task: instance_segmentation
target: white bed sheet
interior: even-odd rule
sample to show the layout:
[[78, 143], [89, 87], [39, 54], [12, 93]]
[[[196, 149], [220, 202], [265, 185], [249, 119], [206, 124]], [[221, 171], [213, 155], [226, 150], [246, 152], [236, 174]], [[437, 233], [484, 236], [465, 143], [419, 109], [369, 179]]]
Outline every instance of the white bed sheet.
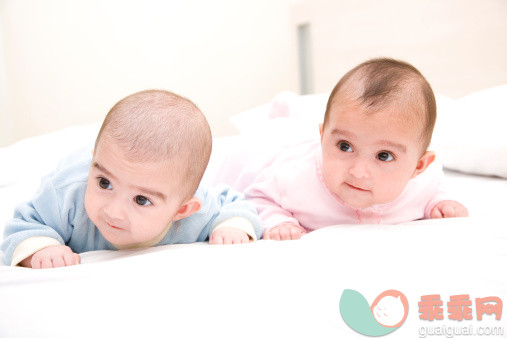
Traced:
[[[397, 225], [339, 225], [308, 234], [302, 240], [281, 242], [263, 241], [237, 246], [210, 246], [202, 243], [120, 251], [96, 251], [82, 254], [82, 265], [46, 270], [33, 270], [17, 267], [0, 266], [0, 337], [196, 337], [205, 335], [215, 337], [364, 337], [349, 328], [340, 315], [339, 300], [344, 289], [353, 289], [363, 294], [370, 303], [383, 291], [393, 289], [403, 292], [409, 300], [409, 312], [405, 323], [388, 337], [418, 337], [421, 327], [436, 326], [504, 327], [504, 333], [494, 337], [507, 336], [505, 313], [499, 322], [488, 316], [482, 321], [475, 319], [459, 323], [448, 319], [445, 304], [451, 295], [469, 294], [471, 298], [497, 296], [507, 302], [507, 222], [505, 216], [507, 183], [505, 179], [448, 172], [448, 186], [470, 210], [471, 218], [420, 221]], [[13, 208], [19, 201], [30, 197], [36, 188], [40, 177], [38, 171], [11, 179], [0, 188], [0, 221], [2, 226], [12, 215]], [[444, 304], [444, 321], [429, 322], [419, 319], [418, 304], [422, 295], [440, 294]], [[225, 149], [235, 138], [225, 138], [216, 141], [214, 158], [222, 156], [219, 149]]]

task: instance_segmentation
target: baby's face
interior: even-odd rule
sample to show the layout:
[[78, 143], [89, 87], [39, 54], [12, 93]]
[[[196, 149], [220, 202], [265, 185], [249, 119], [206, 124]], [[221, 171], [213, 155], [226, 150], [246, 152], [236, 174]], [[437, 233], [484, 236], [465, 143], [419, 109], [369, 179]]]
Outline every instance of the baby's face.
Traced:
[[420, 124], [401, 119], [399, 113], [391, 111], [400, 108], [390, 107], [371, 114], [364, 114], [365, 107], [357, 101], [338, 96], [333, 105], [329, 119], [321, 134], [321, 140], [323, 156], [323, 165], [322, 169], [323, 179], [328, 188], [350, 206], [357, 208], [363, 208], [378, 204], [384, 204], [392, 201], [399, 196], [410, 179], [417, 175], [415, 171], [421, 156], [422, 145], [419, 137], [422, 128]]
[[[171, 170], [168, 161], [141, 163], [129, 161], [124, 155], [124, 151], [113, 142], [103, 139], [96, 148], [90, 169], [85, 200], [86, 210], [91, 220], [97, 227], [105, 238], [114, 245], [121, 246], [142, 243], [153, 239], [163, 232], [175, 218], [183, 201], [179, 187], [181, 177]], [[175, 176], [171, 175], [172, 171]]]

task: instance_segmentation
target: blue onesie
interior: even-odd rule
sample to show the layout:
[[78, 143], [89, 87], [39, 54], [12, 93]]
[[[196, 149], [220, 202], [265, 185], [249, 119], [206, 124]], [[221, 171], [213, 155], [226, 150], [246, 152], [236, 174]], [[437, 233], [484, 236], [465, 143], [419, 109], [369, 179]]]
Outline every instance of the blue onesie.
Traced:
[[[28, 238], [37, 237], [45, 239], [48, 245], [60, 243], [69, 246], [74, 252], [79, 253], [96, 250], [114, 250], [118, 249], [105, 239], [97, 228], [90, 220], [85, 209], [85, 195], [88, 177], [92, 157], [89, 150], [84, 154], [80, 152], [63, 161], [57, 170], [44, 178], [38, 191], [31, 200], [18, 206], [15, 210], [13, 219], [6, 224], [3, 242], [0, 249], [4, 252], [4, 260], [7, 265], [15, 265], [30, 255], [21, 256], [13, 253], [21, 251], [15, 249]], [[259, 239], [262, 234], [260, 222], [255, 208], [251, 203], [244, 200], [243, 195], [225, 186], [214, 188], [199, 187], [194, 195], [202, 201], [201, 209], [188, 217], [174, 222], [165, 236], [155, 246], [170, 244], [177, 244], [207, 241], [215, 228], [221, 223], [233, 217], [240, 217], [246, 219], [253, 227], [253, 232], [246, 231], [253, 239]]]

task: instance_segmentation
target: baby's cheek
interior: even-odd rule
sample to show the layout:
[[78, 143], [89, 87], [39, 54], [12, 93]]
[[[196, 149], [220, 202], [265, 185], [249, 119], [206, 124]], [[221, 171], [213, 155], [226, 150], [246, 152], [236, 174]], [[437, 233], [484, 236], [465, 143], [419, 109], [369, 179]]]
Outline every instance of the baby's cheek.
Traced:
[[380, 184], [375, 185], [379, 188], [376, 191], [377, 199], [379, 200], [379, 204], [383, 204], [391, 202], [401, 195], [405, 187], [407, 182], [401, 182], [395, 178], [391, 178], [387, 179], [383, 179]]
[[94, 209], [93, 200], [87, 190], [87, 192], [85, 195], [85, 210], [88, 215], [93, 222], [94, 214]]
[[328, 175], [323, 176], [323, 180], [325, 184], [328, 188], [330, 190], [334, 193], [338, 193], [340, 189], [343, 182], [343, 178], [341, 177], [340, 173], [334, 173], [332, 172]]

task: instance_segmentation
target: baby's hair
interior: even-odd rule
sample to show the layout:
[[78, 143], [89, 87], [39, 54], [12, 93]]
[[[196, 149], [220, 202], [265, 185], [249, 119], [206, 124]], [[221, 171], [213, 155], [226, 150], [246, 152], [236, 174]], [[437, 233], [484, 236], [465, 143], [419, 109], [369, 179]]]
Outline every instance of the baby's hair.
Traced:
[[105, 118], [98, 135], [95, 144], [95, 150], [105, 135], [125, 150], [129, 160], [140, 162], [155, 162], [167, 160], [172, 161], [184, 175], [183, 194], [188, 198], [194, 194], [201, 180], [210, 158], [212, 143], [210, 127], [205, 117], [196, 105], [188, 99], [168, 91], [162, 90], [146, 90], [128, 96], [121, 100], [113, 106]]
[[[436, 117], [436, 103], [433, 91], [429, 83], [415, 67], [406, 62], [389, 58], [375, 58], [360, 64], [344, 75], [336, 85], [330, 95], [327, 105], [324, 120], [324, 127], [329, 120], [332, 107], [335, 103], [335, 97], [342, 89], [353, 93], [352, 99], [361, 101], [372, 112], [393, 104], [399, 104], [400, 99], [404, 98], [409, 100], [404, 102], [402, 107], [405, 111], [416, 115], [424, 123], [421, 138], [424, 152], [430, 144]], [[406, 116], [408, 120], [412, 116]]]

